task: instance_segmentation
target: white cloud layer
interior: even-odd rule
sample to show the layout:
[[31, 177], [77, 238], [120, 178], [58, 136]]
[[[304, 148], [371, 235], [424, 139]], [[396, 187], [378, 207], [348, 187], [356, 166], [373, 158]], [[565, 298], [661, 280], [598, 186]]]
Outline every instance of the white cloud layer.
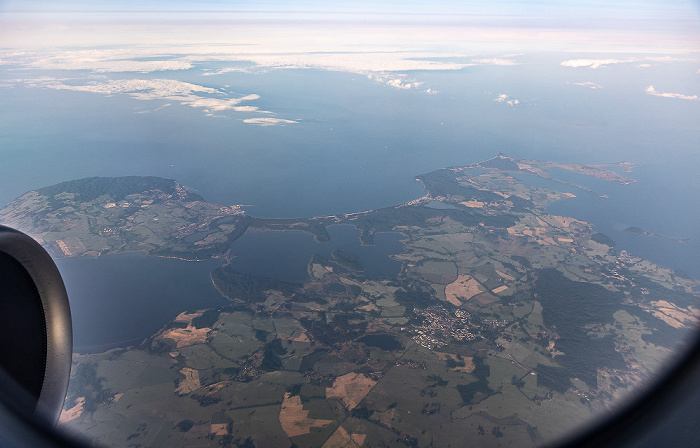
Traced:
[[[368, 73], [368, 78], [388, 85], [392, 87], [407, 90], [413, 89], [421, 86], [424, 83], [408, 78], [406, 74], [382, 72], [383, 73]], [[432, 92], [426, 92], [431, 94]]]
[[672, 93], [660, 92], [656, 91], [652, 84], [646, 88], [645, 92], [651, 95], [660, 97], [680, 99], [691, 100], [697, 100], [700, 98], [696, 95], [688, 95], [677, 93]]
[[612, 64], [616, 64], [626, 62], [630, 62], [629, 60], [613, 59], [576, 59], [572, 60], [567, 60], [562, 62], [561, 66], [577, 68], [585, 67], [595, 69], [606, 66]]
[[271, 117], [259, 117], [255, 118], [251, 118], [242, 120], [248, 124], [253, 124], [263, 126], [280, 125], [300, 123], [298, 121]]
[[601, 85], [588, 81], [584, 82], [569, 82], [568, 84], [591, 88], [592, 89], [601, 89], [602, 87]]
[[476, 64], [489, 65], [495, 65], [506, 66], [519, 65], [519, 63], [514, 60], [510, 59], [494, 58], [487, 58], [483, 59], [473, 59], [472, 62]]
[[135, 113], [139, 114], [145, 114], [155, 112], [171, 106], [173, 104], [169, 103], [166, 103], [154, 109], [152, 109], [140, 110]]
[[[156, 47], [129, 47], [121, 49], [62, 50], [46, 51], [37, 50], [22, 52], [0, 51], [0, 58], [5, 63], [13, 63], [32, 68], [50, 70], [89, 70], [95, 72], [144, 72], [191, 69], [198, 62], [247, 62], [261, 68], [310, 68], [357, 73], [380, 72], [396, 72], [420, 70], [455, 70], [478, 63], [504, 65], [510, 65], [510, 60], [493, 58], [471, 63], [450, 62], [449, 57], [464, 57], [463, 54], [436, 53], [421, 51], [398, 51], [394, 48], [373, 47], [363, 51], [351, 50], [325, 51], [310, 47], [299, 51], [298, 47], [293, 50], [280, 44], [274, 46], [256, 45], [232, 46], [208, 45]], [[218, 70], [205, 72], [207, 76], [249, 70], [244, 67], [227, 67]], [[440, 56], [445, 60], [434, 60], [434, 56]]]
[[159, 71], [184, 70], [192, 68], [193, 63], [158, 52], [135, 49], [90, 49], [88, 50], [61, 50], [47, 53], [41, 52], [24, 52], [18, 59], [28, 67], [46, 70], [86, 70], [98, 73], [123, 72], [130, 72], [147, 73]]
[[[256, 94], [252, 94], [231, 98], [224, 92], [213, 88], [191, 83], [168, 79], [135, 79], [111, 80], [103, 82], [92, 81], [78, 85], [75, 80], [44, 77], [25, 80], [12, 80], [5, 82], [4, 86], [22, 84], [29, 87], [92, 93], [109, 96], [123, 94], [142, 101], [158, 100], [175, 101], [190, 107], [203, 109], [208, 116], [220, 116], [213, 113], [232, 110], [238, 112], [252, 112], [266, 114], [272, 114], [268, 111], [261, 110], [256, 106], [241, 104], [247, 102], [256, 100], [261, 97]], [[296, 123], [295, 121], [265, 117], [251, 119], [245, 123], [259, 124], [263, 123], [268, 124]], [[140, 111], [136, 113], [147, 113], [161, 109], [170, 105], [169, 103], [152, 110]]]
[[246, 68], [236, 67], [226, 67], [228, 68], [224, 68], [214, 71], [205, 71], [200, 75], [203, 76], [213, 76], [220, 75], [233, 72], [248, 73], [250, 72], [250, 69]]
[[516, 99], [509, 99], [509, 96], [505, 94], [501, 94], [494, 99], [495, 102], [504, 103], [512, 107], [516, 106], [520, 104], [520, 100]]
[[303, 45], [294, 45], [276, 42], [251, 45], [196, 45], [157, 47], [131, 46], [119, 49], [49, 50], [13, 51], [0, 49], [0, 60], [4, 64], [14, 64], [21, 67], [43, 70], [80, 70], [94, 73], [131, 72], [143, 73], [195, 69], [202, 63], [234, 63], [239, 66], [214, 69], [203, 69], [200, 74], [204, 76], [215, 76], [235, 72], [249, 72], [272, 69], [313, 69], [363, 74], [398, 89], [412, 89], [421, 86], [421, 81], [407, 79], [402, 73], [428, 71], [457, 70], [476, 65], [491, 65], [506, 66], [519, 64], [514, 59], [506, 57], [489, 57], [467, 60], [468, 55], [461, 53], [424, 51], [413, 49], [397, 51], [395, 47], [376, 45], [358, 50], [356, 46], [340, 46], [331, 51], [323, 42]]
[[38, 87], [59, 90], [66, 90], [95, 93], [104, 95], [127, 94], [136, 99], [143, 100], [166, 99], [188, 101], [196, 99], [198, 93], [214, 94], [219, 93], [216, 89], [185, 82], [169, 79], [136, 79], [110, 80], [105, 82], [91, 81], [86, 84], [71, 84], [69, 79], [64, 79], [45, 77], [32, 79], [25, 81], [26, 85], [30, 87]]
[[688, 59], [666, 56], [661, 57], [647, 57], [629, 58], [621, 59], [617, 58], [597, 59], [572, 59], [561, 62], [561, 66], [576, 68], [588, 68], [595, 69], [614, 64], [643, 62], [638, 66], [643, 67], [651, 66], [645, 62], [677, 62], [692, 61], [695, 59]]

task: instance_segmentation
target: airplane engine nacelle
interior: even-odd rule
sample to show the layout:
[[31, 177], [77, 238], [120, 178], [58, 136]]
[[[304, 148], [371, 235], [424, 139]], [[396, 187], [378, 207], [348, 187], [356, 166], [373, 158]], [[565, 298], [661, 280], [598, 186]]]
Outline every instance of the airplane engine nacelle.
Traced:
[[72, 329], [70, 309], [65, 287], [59, 271], [48, 253], [32, 238], [11, 228], [0, 226], [0, 400], [6, 407], [19, 414], [36, 418], [52, 426], [57, 423], [65, 398], [70, 374], [72, 350]]

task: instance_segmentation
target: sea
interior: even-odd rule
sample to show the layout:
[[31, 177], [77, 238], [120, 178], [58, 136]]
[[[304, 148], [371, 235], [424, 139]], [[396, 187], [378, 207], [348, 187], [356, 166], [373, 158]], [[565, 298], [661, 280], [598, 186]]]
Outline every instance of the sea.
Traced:
[[[558, 183], [549, 186], [574, 193], [577, 197], [550, 203], [549, 212], [585, 220], [617, 242], [616, 248], [700, 278], [700, 182], [696, 181], [700, 166], [700, 102], [646, 95], [645, 88], [653, 83], [670, 91], [690, 91], [696, 87], [697, 69], [691, 62], [640, 68], [625, 63], [596, 70], [561, 67], [558, 62], [573, 55], [523, 56], [524, 65], [511, 67], [479, 66], [440, 72], [407, 72], [406, 78], [421, 81], [420, 89], [397, 89], [360, 74], [307, 70], [232, 71], [223, 75], [202, 77], [202, 69], [226, 68], [220, 63], [200, 64], [189, 70], [137, 75], [141, 78], [167, 77], [217, 88], [233, 96], [260, 94], [253, 104], [273, 116], [297, 122], [261, 127], [243, 122], [251, 113], [228, 111], [211, 113], [166, 99], [145, 101], [122, 95], [103, 96], [95, 93], [0, 85], [0, 205], [27, 191], [71, 179], [93, 176], [151, 175], [175, 179], [213, 203], [243, 204], [250, 215], [269, 218], [309, 217], [361, 211], [404, 203], [426, 193], [415, 176], [443, 167], [467, 165], [502, 153], [520, 158], [585, 163], [631, 162], [637, 165], [629, 175], [637, 181], [628, 185], [613, 184], [557, 169], [552, 175], [607, 196], [603, 197]], [[129, 256], [57, 260], [71, 297], [77, 351], [86, 352], [133, 344], [153, 333], [182, 311], [225, 304], [207, 276], [220, 260], [197, 263]], [[316, 250], [306, 234], [249, 233], [233, 245], [266, 255], [257, 261], [255, 272], [285, 279], [300, 279], [304, 274], [295, 261], [288, 270], [274, 264], [276, 259]], [[396, 270], [390, 256], [401, 244], [397, 236], [379, 237], [376, 269]], [[354, 244], [354, 230], [331, 230], [331, 245], [341, 241], [350, 252], [367, 249]], [[1, 79], [37, 76], [28, 69], [0, 73]], [[634, 225], [658, 236], [638, 236], [623, 230]], [[503, 93], [518, 104], [495, 101]], [[57, 71], [46, 76], [65, 77], [68, 73]], [[585, 87], [584, 82], [596, 83], [600, 88]], [[112, 73], [112, 78], [136, 76]], [[548, 182], [533, 177], [527, 182]], [[246, 260], [242, 254], [234, 263]]]

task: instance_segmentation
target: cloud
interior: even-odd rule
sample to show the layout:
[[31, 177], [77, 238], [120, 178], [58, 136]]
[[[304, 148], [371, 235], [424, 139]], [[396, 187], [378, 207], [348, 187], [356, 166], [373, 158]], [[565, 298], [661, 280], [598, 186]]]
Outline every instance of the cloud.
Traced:
[[494, 100], [495, 102], [504, 103], [512, 107], [513, 107], [520, 104], [520, 100], [516, 99], [509, 99], [508, 100], [509, 96], [505, 94], [501, 94], [496, 98]]
[[[317, 69], [361, 74], [431, 70], [456, 70], [475, 64], [455, 62], [450, 58], [464, 57], [464, 54], [440, 53], [413, 50], [399, 51], [394, 47], [374, 44], [359, 50], [357, 45], [344, 43], [339, 45], [326, 44], [322, 41], [294, 43], [294, 39], [278, 41], [272, 36], [270, 41], [263, 36], [260, 41], [252, 38], [256, 45], [211, 45], [133, 46], [116, 49], [57, 50], [38, 50], [23, 52], [0, 50], [0, 60], [28, 68], [51, 70], [88, 70], [94, 73], [123, 72], [147, 72], [192, 69], [200, 62], [247, 63], [248, 67], [228, 67], [200, 73], [204, 76], [213, 76], [235, 71], [246, 72], [257, 69]], [[484, 59], [482, 63], [509, 64], [508, 59]]]
[[[369, 72], [400, 72], [419, 70], [457, 70], [474, 64], [450, 61], [450, 57], [461, 57], [465, 55], [416, 51], [398, 51], [394, 48], [375, 46], [358, 51], [356, 45], [333, 47], [332, 51], [320, 44], [295, 46], [291, 43], [276, 42], [251, 45], [205, 45], [149, 47], [130, 47], [118, 49], [65, 50], [22, 52], [0, 51], [0, 60], [32, 68], [51, 70], [61, 69], [70, 70], [89, 70], [95, 72], [143, 72], [190, 69], [200, 62], [244, 62], [262, 68], [309, 68], [365, 74]], [[236, 71], [249, 71], [251, 67], [227, 67], [212, 71], [204, 71], [204, 77]], [[483, 59], [484, 63], [509, 64], [508, 59]], [[438, 61], [434, 56], [442, 56]]]
[[691, 96], [677, 93], [670, 93], [660, 92], [656, 91], [653, 85], [648, 86], [645, 90], [646, 93], [651, 95], [660, 97], [671, 98], [691, 100], [697, 100], [700, 98], [696, 95]]
[[75, 80], [44, 77], [21, 81], [28, 87], [43, 88], [93, 93], [109, 96], [120, 94], [127, 95], [137, 100], [160, 100], [175, 101], [194, 108], [202, 108], [207, 113], [226, 111], [271, 113], [267, 111], [260, 111], [257, 106], [247, 105], [240, 105], [242, 103], [259, 99], [260, 95], [252, 94], [233, 98], [227, 97], [226, 93], [213, 88], [191, 83], [168, 79], [152, 79], [148, 80], [140, 79], [110, 80], [105, 82], [91, 81], [86, 84], [75, 84]]
[[87, 70], [98, 73], [129, 72], [148, 73], [158, 71], [185, 70], [193, 67], [192, 63], [184, 60], [174, 59], [168, 55], [163, 55], [161, 60], [139, 60], [143, 56], [150, 57], [150, 54], [143, 55], [138, 51], [133, 52], [128, 50], [96, 50], [61, 51], [47, 54], [24, 54], [22, 59], [27, 67], [48, 70]]
[[240, 112], [245, 112], [256, 111], [259, 109], [255, 106], [238, 106], [241, 102], [259, 99], [259, 95], [253, 94], [238, 98], [217, 98], [194, 96], [189, 96], [181, 100], [183, 104], [198, 108], [204, 108], [206, 112], [216, 111], [218, 112], [228, 110], [232, 110]]
[[237, 106], [242, 100], [238, 98], [225, 99], [215, 98], [191, 97], [193, 98], [182, 98], [182, 104], [197, 108], [203, 108], [206, 112], [210, 112], [214, 111], [219, 112], [228, 110], [232, 110], [240, 112], [258, 111], [258, 108], [254, 106]]
[[627, 62], [631, 62], [630, 60], [612, 59], [576, 59], [572, 60], [567, 60], [562, 62], [561, 66], [577, 68], [585, 67], [595, 69], [606, 66], [606, 65], [622, 63]]
[[389, 51], [370, 49], [363, 51], [349, 49], [345, 51], [326, 51], [290, 52], [285, 49], [257, 47], [253, 49], [243, 49], [239, 48], [229, 52], [218, 50], [214, 53], [191, 53], [181, 59], [193, 62], [247, 62], [252, 63], [259, 68], [276, 69], [315, 69], [355, 73], [359, 74], [435, 70], [457, 70], [474, 64], [466, 63], [459, 63], [448, 60], [435, 60], [436, 53], [409, 51]]
[[155, 112], [163, 109], [172, 105], [171, 103], [167, 103], [163, 105], [154, 109], [142, 110], [135, 112], [138, 114], [143, 114]]
[[[21, 52], [0, 51], [0, 60], [23, 67], [44, 70], [79, 70], [93, 73], [130, 72], [146, 73], [150, 72], [193, 69], [204, 63], [238, 64], [237, 66], [200, 70], [200, 76], [214, 76], [232, 72], [248, 73], [274, 69], [311, 69], [361, 74], [392, 87], [404, 90], [426, 88], [420, 80], [410, 79], [403, 73], [409, 72], [455, 70], [479, 64], [506, 66], [519, 64], [513, 59], [514, 55], [478, 58], [470, 61], [466, 54], [450, 52], [438, 52], [405, 48], [398, 51], [396, 47], [388, 44], [366, 44], [361, 46], [344, 42], [339, 45], [332, 45], [323, 41], [306, 42], [303, 38], [301, 45], [291, 41], [260, 37], [253, 39], [254, 45], [215, 45], [131, 46], [123, 48], [101, 48], [78, 50], [66, 50], [56, 49]], [[195, 100], [194, 107], [205, 102]], [[214, 107], [229, 107], [223, 104]]]
[[[0, 60], [8, 64], [15, 64], [20, 67], [42, 70], [53, 70], [88, 71], [94, 74], [118, 72], [134, 72], [145, 73], [163, 71], [193, 69], [202, 63], [245, 64], [237, 66], [200, 70], [200, 76], [214, 76], [232, 72], [250, 73], [274, 69], [311, 69], [361, 74], [392, 87], [404, 90], [425, 87], [421, 81], [409, 78], [403, 73], [411, 71], [457, 70], [477, 64], [470, 62], [455, 62], [460, 58], [465, 59], [464, 54], [438, 53], [417, 50], [397, 51], [393, 48], [374, 45], [358, 50], [357, 46], [337, 47], [332, 51], [325, 49], [323, 43], [305, 44], [300, 46], [278, 42], [255, 45], [198, 45], [138, 47], [133, 46], [115, 49], [57, 50], [37, 50], [26, 52], [0, 51]], [[476, 60], [483, 64], [509, 65], [515, 62], [509, 59], [492, 58]], [[193, 107], [206, 103], [198, 100], [193, 102]], [[224, 104], [210, 107], [229, 107]]]
[[571, 84], [584, 87], [588, 87], [592, 89], [600, 89], [603, 87], [598, 84], [588, 81], [584, 82], [567, 82], [567, 84]]
[[398, 73], [389, 73], [384, 72], [380, 73], [370, 73], [367, 75], [369, 79], [372, 79], [378, 82], [386, 84], [392, 87], [407, 90], [416, 88], [422, 85], [423, 83], [407, 77], [407, 75]]
[[[661, 57], [651, 57], [633, 58], [619, 59], [615, 58], [603, 59], [574, 59], [561, 62], [561, 66], [577, 68], [588, 68], [595, 69], [609, 65], [614, 64], [644, 62], [683, 62], [694, 61], [694, 59], [686, 59], [667, 56]], [[650, 66], [649, 64], [640, 64], [639, 67], [645, 67]]]
[[487, 58], [485, 59], [473, 59], [472, 62], [476, 64], [481, 64], [498, 65], [505, 66], [519, 65], [521, 64], [511, 59], [491, 58]]
[[266, 113], [270, 113], [272, 112], [260, 110], [255, 106], [236, 106], [233, 110], [240, 112], [251, 112]]
[[236, 67], [227, 67], [229, 68], [224, 68], [214, 71], [206, 71], [202, 73], [201, 72], [201, 76], [212, 76], [219, 75], [232, 72], [249, 73], [252, 71], [248, 68]]
[[196, 93], [217, 94], [217, 89], [170, 79], [134, 79], [112, 80], [105, 82], [91, 81], [86, 84], [73, 84], [74, 80], [45, 77], [32, 79], [26, 81], [27, 86], [48, 88], [58, 90], [66, 90], [88, 92], [107, 95], [122, 94], [127, 94], [138, 100], [169, 99], [179, 100], [186, 99], [194, 99]]
[[298, 121], [278, 118], [268, 117], [258, 117], [256, 118], [243, 119], [243, 122], [249, 124], [253, 124], [261, 126], [268, 126], [277, 125], [294, 124], [299, 123]]

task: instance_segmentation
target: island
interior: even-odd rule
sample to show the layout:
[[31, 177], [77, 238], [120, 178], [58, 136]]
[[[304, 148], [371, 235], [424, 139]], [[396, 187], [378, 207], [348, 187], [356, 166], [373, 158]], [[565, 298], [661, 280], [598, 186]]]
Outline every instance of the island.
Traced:
[[656, 237], [674, 241], [681, 243], [688, 243], [692, 241], [689, 239], [674, 238], [670, 237], [649, 232], [639, 227], [631, 226], [624, 229], [627, 232], [638, 236], [651, 237]]
[[62, 424], [103, 443], [118, 441], [125, 446], [220, 446], [257, 447], [463, 446], [467, 439], [479, 446], [534, 446], [551, 443], [583, 423], [604, 415], [678, 355], [700, 319], [698, 281], [615, 248], [615, 243], [582, 220], [548, 214], [545, 205], [574, 195], [528, 185], [518, 173], [547, 178], [554, 167], [624, 185], [634, 181], [613, 171], [630, 172], [632, 164], [584, 165], [517, 159], [501, 154], [489, 160], [463, 167], [451, 167], [418, 176], [427, 194], [409, 203], [365, 212], [296, 220], [259, 219], [245, 214], [241, 207], [212, 205], [174, 181], [152, 178], [92, 178], [28, 192], [0, 211], [0, 221], [38, 237], [55, 256], [95, 255], [133, 251], [191, 259], [227, 257], [230, 244], [249, 230], [302, 230], [325, 242], [329, 226], [351, 225], [359, 229], [362, 243], [370, 246], [381, 231], [403, 234], [403, 251], [392, 257], [403, 265], [398, 275], [390, 278], [367, 278], [356, 254], [336, 252], [332, 259], [315, 256], [308, 261], [308, 278], [300, 284], [239, 273], [226, 264], [212, 272], [212, 282], [231, 303], [213, 310], [185, 310], [165, 327], [139, 345], [97, 354], [75, 356]]

